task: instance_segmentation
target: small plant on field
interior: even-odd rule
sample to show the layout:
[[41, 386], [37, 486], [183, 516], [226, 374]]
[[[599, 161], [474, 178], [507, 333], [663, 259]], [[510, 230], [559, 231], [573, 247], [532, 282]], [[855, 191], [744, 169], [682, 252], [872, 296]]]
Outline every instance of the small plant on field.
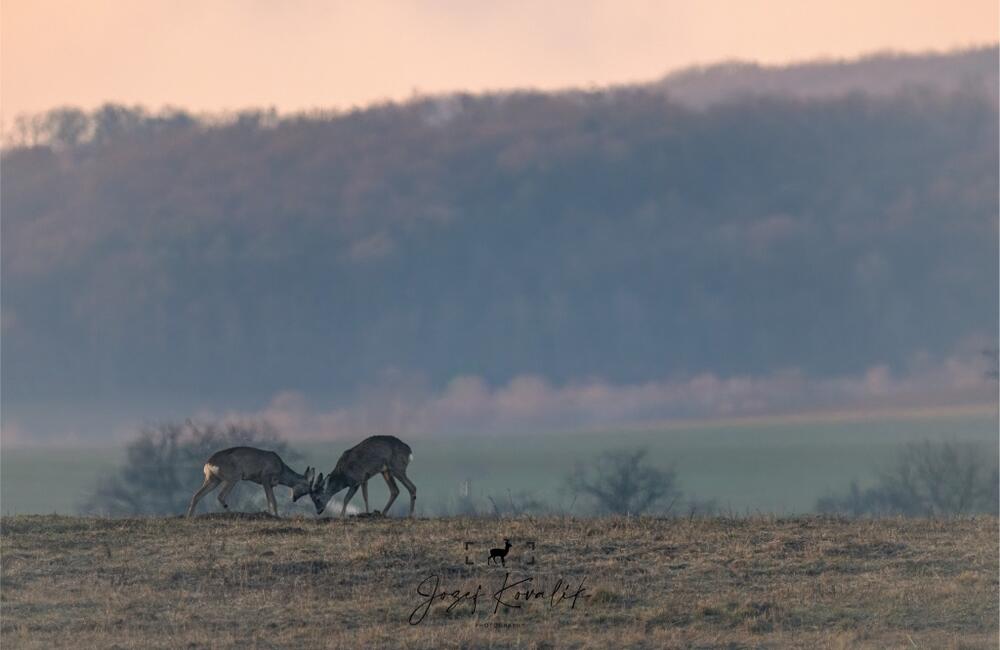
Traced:
[[544, 501], [535, 497], [527, 491], [521, 491], [515, 494], [507, 489], [506, 496], [502, 497], [489, 496], [492, 514], [498, 517], [508, 516], [541, 515], [549, 512], [550, 508]]
[[650, 465], [646, 459], [647, 450], [641, 448], [632, 450], [614, 450], [604, 452], [588, 463], [578, 463], [573, 472], [566, 477], [565, 483], [568, 491], [581, 500], [589, 503], [596, 512], [603, 514], [641, 514], [653, 511], [668, 513], [682, 496], [675, 473], [672, 469], [663, 470]]
[[[113, 475], [101, 478], [90, 498], [80, 507], [83, 512], [116, 516], [131, 515], [166, 515], [183, 514], [192, 495], [202, 483], [204, 463], [213, 452], [236, 446], [253, 446], [277, 452], [289, 465], [298, 462], [299, 458], [267, 422], [251, 422], [225, 425], [211, 424], [200, 426], [189, 421], [184, 424], [168, 423], [144, 429], [127, 445], [125, 461]], [[264, 510], [263, 496], [259, 488], [241, 490], [239, 483], [228, 499], [232, 511]], [[221, 511], [214, 498], [205, 498], [201, 507]]]
[[948, 442], [937, 443], [925, 441], [905, 445], [894, 464], [881, 474], [875, 486], [863, 490], [853, 481], [846, 493], [821, 498], [816, 505], [818, 512], [842, 514], [853, 516], [879, 515], [929, 516], [980, 513], [998, 514], [998, 484], [1000, 480], [996, 452], [977, 445]]
[[467, 494], [459, 494], [433, 511], [438, 516], [481, 517], [489, 518], [516, 517], [527, 515], [542, 515], [551, 513], [552, 509], [545, 501], [538, 498], [526, 491], [512, 492], [508, 489], [503, 496], [488, 494], [484, 497], [477, 498]]

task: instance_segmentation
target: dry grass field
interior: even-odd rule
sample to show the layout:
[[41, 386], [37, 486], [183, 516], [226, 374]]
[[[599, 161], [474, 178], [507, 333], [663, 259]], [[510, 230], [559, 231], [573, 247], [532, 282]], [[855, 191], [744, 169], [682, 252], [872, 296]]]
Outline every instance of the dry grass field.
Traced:
[[[351, 519], [347, 521], [211, 515], [195, 518], [104, 519], [22, 515], [2, 519], [2, 647], [184, 648], [271, 647], [398, 648], [821, 647], [996, 648], [998, 643], [998, 521], [994, 518], [950, 520], [722, 519]], [[513, 543], [504, 568], [487, 565], [489, 547], [502, 546], [505, 536]], [[436, 578], [442, 596], [426, 606]]]

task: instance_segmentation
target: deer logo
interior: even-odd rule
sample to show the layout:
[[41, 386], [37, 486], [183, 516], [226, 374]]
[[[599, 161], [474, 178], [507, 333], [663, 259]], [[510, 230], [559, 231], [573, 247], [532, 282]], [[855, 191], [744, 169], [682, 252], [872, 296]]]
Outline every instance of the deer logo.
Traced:
[[510, 540], [505, 538], [504, 540], [505, 544], [504, 548], [494, 548], [490, 550], [490, 554], [487, 564], [495, 563], [496, 559], [500, 560], [501, 565], [505, 567], [505, 558], [508, 554], [512, 546]]

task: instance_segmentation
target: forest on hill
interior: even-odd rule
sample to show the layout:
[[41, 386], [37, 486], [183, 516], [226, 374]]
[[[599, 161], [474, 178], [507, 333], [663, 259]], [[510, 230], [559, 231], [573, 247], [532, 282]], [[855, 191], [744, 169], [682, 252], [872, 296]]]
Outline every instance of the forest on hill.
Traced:
[[[466, 374], [497, 384], [528, 373], [559, 383], [590, 377], [628, 384], [702, 372], [755, 375], [791, 367], [818, 378], [861, 372], [875, 363], [902, 370], [917, 359], [943, 360], [970, 337], [994, 337], [997, 329], [998, 112], [995, 91], [954, 80], [954, 70], [939, 61], [967, 54], [924, 57], [946, 72], [881, 93], [839, 89], [805, 98], [772, 90], [689, 102], [665, 82], [600, 90], [427, 97], [348, 110], [285, 115], [262, 109], [222, 117], [110, 105], [91, 111], [66, 108], [20, 120], [2, 158], [3, 384], [7, 414], [23, 417], [41, 399], [111, 406], [142, 398], [233, 407], [259, 403], [283, 388], [337, 400], [390, 368], [417, 372], [435, 387]], [[993, 47], [971, 57], [978, 66], [997, 64]]]

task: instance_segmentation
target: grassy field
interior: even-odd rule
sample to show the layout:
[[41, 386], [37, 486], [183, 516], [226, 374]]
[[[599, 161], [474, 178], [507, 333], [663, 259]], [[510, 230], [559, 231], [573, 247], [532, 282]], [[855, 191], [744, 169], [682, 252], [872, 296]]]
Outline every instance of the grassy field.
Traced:
[[[326, 647], [442, 648], [447, 647], [605, 648], [610, 647], [998, 647], [998, 523], [996, 519], [851, 521], [819, 518], [681, 519], [421, 519], [277, 520], [261, 515], [208, 515], [192, 519], [101, 519], [52, 516], [17, 516], [0, 519], [2, 562], [2, 644], [4, 648], [97, 647], [109, 648]], [[488, 551], [507, 537], [513, 543], [504, 567], [488, 565]], [[426, 605], [432, 593], [446, 594]]]
[[[806, 514], [814, 509], [817, 498], [846, 489], [853, 478], [863, 487], [870, 485], [882, 468], [892, 463], [903, 444], [926, 439], [981, 444], [995, 457], [997, 422], [995, 411], [976, 414], [905, 418], [877, 417], [828, 421], [754, 422], [682, 426], [661, 430], [523, 434], [487, 437], [469, 436], [406, 438], [416, 455], [408, 471], [421, 492], [418, 507], [422, 515], [457, 514], [452, 506], [463, 482], [469, 480], [471, 496], [488, 506], [487, 496], [505, 500], [508, 494], [526, 493], [547, 503], [555, 512], [564, 512], [573, 500], [558, 490], [577, 462], [587, 462], [606, 449], [645, 447], [654, 466], [674, 468], [686, 496], [714, 500], [723, 512], [744, 513]], [[0, 455], [0, 513], [5, 514], [77, 514], [77, 508], [101, 477], [109, 475], [124, 458], [123, 447], [11, 449], [5, 447]], [[290, 447], [299, 454], [295, 467], [302, 470], [307, 463], [327, 472], [352, 441], [333, 441], [325, 443], [294, 443]], [[384, 503], [388, 495], [383, 481], [371, 481], [373, 503]], [[192, 467], [191, 494], [202, 483], [201, 464]], [[59, 476], [60, 490], [51, 490], [52, 476]], [[237, 489], [260, 493], [258, 486], [243, 485]]]

